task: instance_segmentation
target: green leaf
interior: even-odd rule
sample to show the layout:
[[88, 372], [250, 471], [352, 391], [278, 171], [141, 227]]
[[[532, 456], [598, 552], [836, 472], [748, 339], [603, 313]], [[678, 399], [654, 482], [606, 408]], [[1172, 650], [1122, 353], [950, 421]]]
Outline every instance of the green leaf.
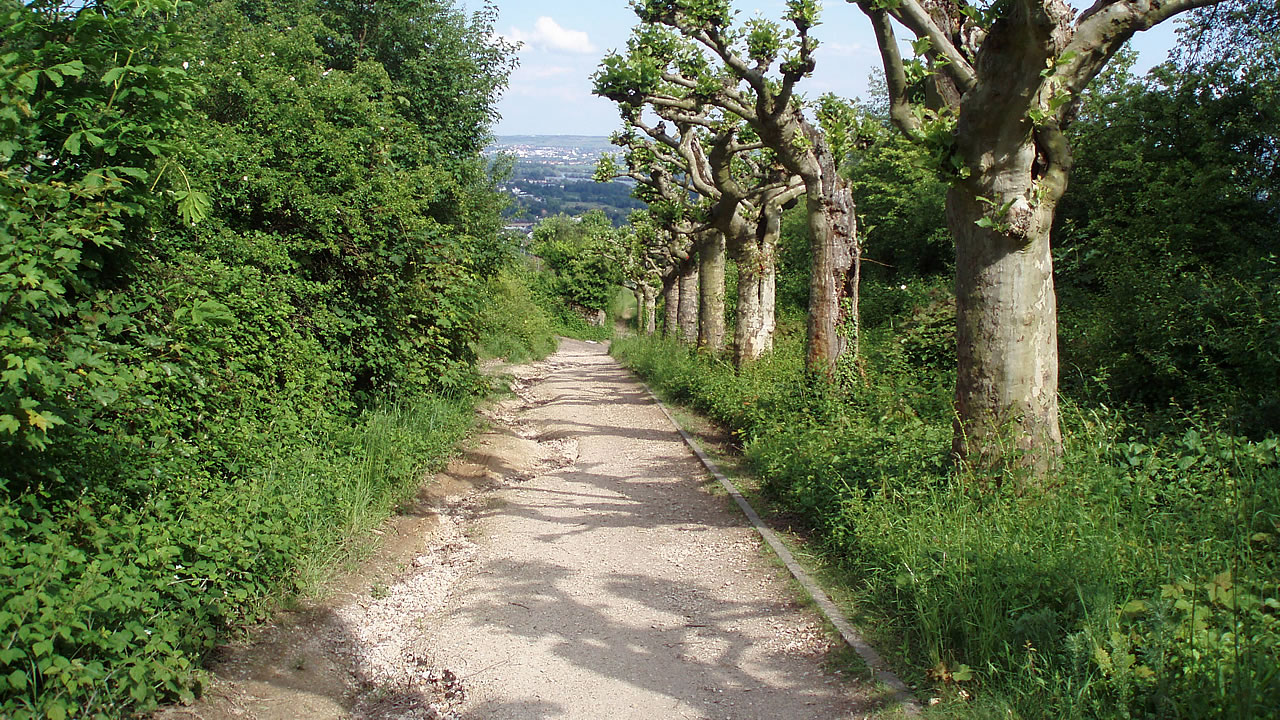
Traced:
[[102, 77], [102, 82], [105, 84], [115, 84], [124, 74], [128, 68], [126, 67], [116, 67], [107, 71]]
[[28, 684], [28, 679], [26, 673], [22, 671], [14, 671], [7, 676], [10, 686], [17, 690], [22, 690], [26, 688]]
[[31, 70], [24, 73], [18, 77], [15, 83], [19, 88], [26, 93], [34, 93], [38, 84], [39, 70]]
[[1141, 600], [1132, 600], [1125, 604], [1121, 610], [1124, 615], [1134, 616], [1145, 613], [1147, 610], [1147, 604]]
[[197, 324], [204, 324], [225, 325], [234, 322], [235, 316], [227, 306], [215, 300], [207, 300], [196, 304], [191, 311], [191, 320]]
[[181, 191], [175, 194], [178, 200], [177, 209], [184, 222], [193, 225], [206, 218], [211, 208], [211, 202], [209, 197], [206, 193], [195, 190]]
[[82, 61], [77, 59], [55, 65], [52, 69], [57, 71], [64, 75], [78, 78], [84, 75], [86, 68]]
[[111, 169], [122, 174], [144, 182], [148, 179], [148, 173], [143, 169], [131, 167], [122, 167], [118, 166]]

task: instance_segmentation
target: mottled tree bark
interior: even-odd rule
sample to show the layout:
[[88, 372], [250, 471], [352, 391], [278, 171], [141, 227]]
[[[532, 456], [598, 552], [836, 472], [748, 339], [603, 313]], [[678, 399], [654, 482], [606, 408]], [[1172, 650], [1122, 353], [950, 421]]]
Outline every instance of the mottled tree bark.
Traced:
[[[991, 468], [1013, 463], [1042, 473], [1051, 468], [1063, 448], [1059, 420], [1056, 298], [1049, 236], [1058, 201], [1065, 191], [1072, 162], [1067, 142], [1055, 125], [1037, 127], [1027, 116], [1027, 97], [1034, 97], [1044, 82], [1040, 72], [1021, 64], [988, 68], [989, 62], [978, 65], [988, 80], [969, 91], [961, 102], [961, 118], [956, 127], [956, 147], [959, 157], [972, 158], [970, 175], [953, 183], [947, 195], [947, 221], [956, 243], [957, 347], [956, 424], [952, 451], [974, 467]], [[1045, 22], [1040, 35], [1021, 36], [1024, 55], [1051, 55], [1066, 44], [1066, 11], [1060, 9], [1056, 23]], [[997, 42], [1004, 32], [996, 29]]]
[[717, 354], [723, 352], [725, 343], [725, 283], [726, 255], [724, 235], [718, 230], [710, 229], [700, 233], [698, 238], [699, 278], [699, 300], [697, 346]]
[[738, 271], [737, 306], [737, 322], [734, 335], [734, 364], [739, 367], [757, 359], [772, 348], [776, 322], [776, 251], [780, 212], [768, 216], [765, 227], [755, 241], [736, 244], [734, 256]]
[[663, 278], [663, 286], [662, 293], [664, 304], [663, 338], [678, 338], [680, 297], [679, 272], [673, 272], [667, 276]]
[[837, 171], [836, 163], [820, 133], [806, 124], [805, 131], [813, 148], [807, 161], [795, 170], [804, 179], [811, 241], [810, 299], [808, 312], [806, 366], [812, 372], [830, 377], [834, 372], [837, 360], [844, 350], [845, 341], [838, 333], [841, 317], [841, 301], [845, 295], [857, 242], [853, 198], [847, 185]]
[[1011, 462], [1045, 472], [1061, 449], [1058, 404], [1058, 368], [1056, 303], [1049, 235], [1052, 212], [1043, 213], [1045, 223], [1017, 240], [974, 224], [990, 208], [959, 188], [949, 191], [947, 214], [957, 245], [957, 347], [956, 424], [952, 451], [975, 467], [988, 468]]
[[985, 26], [964, 1], [897, 0], [892, 4], [855, 0], [871, 20], [884, 63], [892, 120], [909, 136], [925, 144], [936, 143], [936, 121], [916, 110], [892, 19], [925, 42], [921, 46], [934, 75], [929, 100], [957, 117], [952, 144], [943, 148], [955, 173], [947, 200], [948, 224], [956, 241], [957, 347], [956, 423], [952, 449], [961, 460], [984, 471], [1019, 465], [1044, 475], [1062, 452], [1057, 393], [1058, 373], [1056, 304], [1049, 232], [1071, 169], [1070, 149], [1063, 130], [1072, 119], [1084, 89], [1130, 37], [1174, 15], [1218, 0], [1100, 0], [1079, 14], [1062, 0], [1017, 0], [992, 6], [997, 15]]
[[698, 335], [699, 299], [700, 288], [698, 263], [695, 256], [682, 264], [679, 282], [677, 324], [679, 329], [678, 336], [683, 342], [692, 345], [696, 343]]
[[1037, 126], [1029, 116], [1038, 95], [1045, 92], [1044, 62], [1062, 52], [1070, 38], [1071, 10], [1061, 3], [1052, 1], [1018, 16], [1018, 23], [995, 27], [986, 41], [1005, 46], [1005, 54], [980, 58], [976, 70], [982, 80], [963, 94], [955, 135], [957, 156], [966, 159], [969, 174], [953, 182], [947, 196], [947, 221], [956, 243], [957, 346], [956, 423], [952, 451], [975, 468], [994, 468], [1015, 464], [1043, 473], [1053, 466], [1062, 449], [1058, 402], [1058, 363], [1056, 303], [1049, 235], [1057, 203], [1065, 190], [1071, 164], [1069, 148], [1056, 123]]
[[640, 285], [641, 309], [642, 316], [638, 328], [641, 333], [652, 336], [656, 333], [656, 299], [657, 293], [654, 287], [647, 281], [642, 281]]

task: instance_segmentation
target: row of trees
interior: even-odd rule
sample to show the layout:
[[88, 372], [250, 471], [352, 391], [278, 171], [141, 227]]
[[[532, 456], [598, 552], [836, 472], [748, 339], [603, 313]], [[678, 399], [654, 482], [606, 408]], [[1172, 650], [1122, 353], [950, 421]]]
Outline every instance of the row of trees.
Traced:
[[[1054, 214], [1052, 234], [1065, 449], [1051, 477], [1028, 489], [1019, 470], [989, 476], [950, 462], [958, 322], [954, 278], [957, 247], [946, 213], [956, 173], [939, 173], [939, 144], [915, 142], [890, 123], [887, 93], [874, 95], [865, 115], [823, 125], [854, 193], [863, 252], [862, 376], [814, 392], [800, 372], [798, 339], [786, 331], [773, 355], [736, 373], [717, 359], [658, 340], [637, 338], [616, 342], [613, 351], [662, 394], [705, 413], [732, 431], [764, 491], [807, 526], [812, 547], [854, 582], [845, 588], [920, 683], [943, 701], [929, 712], [966, 717], [1269, 717], [1280, 704], [1280, 638], [1275, 610], [1280, 492], [1276, 434], [1280, 429], [1275, 389], [1280, 381], [1280, 281], [1275, 230], [1280, 224], [1280, 45], [1275, 2], [1224, 2], [1191, 12], [1170, 59], [1141, 77], [1130, 73], [1134, 54], [1121, 50], [1079, 97], [1076, 116], [1061, 128], [1072, 149], [1073, 177]], [[785, 331], [794, 330], [791, 310], [804, 306], [807, 258], [804, 207], [784, 213], [777, 280]], [[985, 224], [1007, 223], [993, 206]], [[923, 61], [907, 77], [925, 78]]]
[[[1015, 463], [1044, 473], [1059, 455], [1057, 310], [1050, 233], [1073, 164], [1066, 130], [1079, 109], [1084, 90], [1134, 33], [1214, 0], [1179, 0], [1158, 4], [1103, 0], [1080, 14], [1060, 0], [1031, 0], [987, 6], [902, 0], [857, 3], [873, 25], [883, 60], [890, 118], [906, 137], [925, 148], [945, 183], [948, 226], [956, 246], [957, 372], [953, 453], [977, 468]], [[596, 76], [596, 92], [619, 103], [626, 128], [618, 135], [627, 168], [602, 168], [604, 175], [627, 174], [640, 182], [660, 237], [657, 255], [672, 260], [653, 267], [667, 289], [689, 280], [688, 257], [701, 256], [702, 314], [710, 324], [698, 341], [718, 351], [716, 292], [725, 241], [750, 279], [739, 286], [740, 319], [734, 357], [748, 362], [768, 341], [747, 338], [745, 327], [770, 327], [765, 291], [752, 292], [754, 272], [771, 279], [772, 251], [769, 238], [781, 205], [803, 195], [811, 244], [806, 362], [812, 374], [829, 377], [846, 345], [840, 334], [842, 307], [848, 307], [856, 350], [860, 246], [853, 197], [837, 169], [851, 131], [848, 109], [828, 98], [816, 109], [828, 128], [814, 127], [796, 87], [812, 71], [820, 6], [813, 0], [790, 0], [782, 23], [756, 18], [738, 25], [726, 0], [646, 0], [635, 4], [639, 24], [624, 53], [608, 56]], [[915, 58], [903, 58], [894, 28], [905, 28], [914, 38]]]

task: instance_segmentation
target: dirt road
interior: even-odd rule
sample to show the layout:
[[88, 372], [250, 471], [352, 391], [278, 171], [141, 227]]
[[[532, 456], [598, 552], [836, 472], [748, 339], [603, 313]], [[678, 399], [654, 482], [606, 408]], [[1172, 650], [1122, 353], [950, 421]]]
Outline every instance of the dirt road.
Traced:
[[[762, 556], [757, 538], [726, 498], [710, 493], [706, 473], [643, 387], [607, 356], [603, 345], [567, 340], [547, 362], [516, 370], [518, 398], [500, 404], [491, 412], [507, 428], [479, 437], [467, 463], [456, 464], [433, 492], [434, 510], [400, 523], [374, 572], [358, 575], [325, 604], [285, 620], [253, 648], [227, 653], [211, 700], [168, 717], [495, 718], [789, 719], [862, 717], [868, 710], [865, 689], [824, 667], [830, 644], [811, 611], [800, 606], [780, 571]], [[473, 491], [487, 477], [490, 489]]]

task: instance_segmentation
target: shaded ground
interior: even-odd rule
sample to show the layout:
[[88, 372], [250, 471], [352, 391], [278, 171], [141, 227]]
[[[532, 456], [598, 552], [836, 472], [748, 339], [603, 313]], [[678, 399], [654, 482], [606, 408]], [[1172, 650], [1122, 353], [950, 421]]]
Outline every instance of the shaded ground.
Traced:
[[387, 533], [387, 546], [369, 566], [342, 582], [325, 603], [284, 616], [252, 646], [225, 650], [216, 669], [218, 681], [206, 701], [160, 714], [164, 719], [279, 718], [858, 718], [870, 711], [866, 691], [824, 666], [832, 646], [810, 610], [800, 607], [782, 575], [761, 554], [757, 538], [724, 498], [707, 493], [705, 472], [643, 388], [605, 354], [604, 345], [566, 340], [557, 354], [535, 366], [514, 369], [517, 397], [489, 411], [500, 430], [479, 436], [463, 461], [454, 464]]

